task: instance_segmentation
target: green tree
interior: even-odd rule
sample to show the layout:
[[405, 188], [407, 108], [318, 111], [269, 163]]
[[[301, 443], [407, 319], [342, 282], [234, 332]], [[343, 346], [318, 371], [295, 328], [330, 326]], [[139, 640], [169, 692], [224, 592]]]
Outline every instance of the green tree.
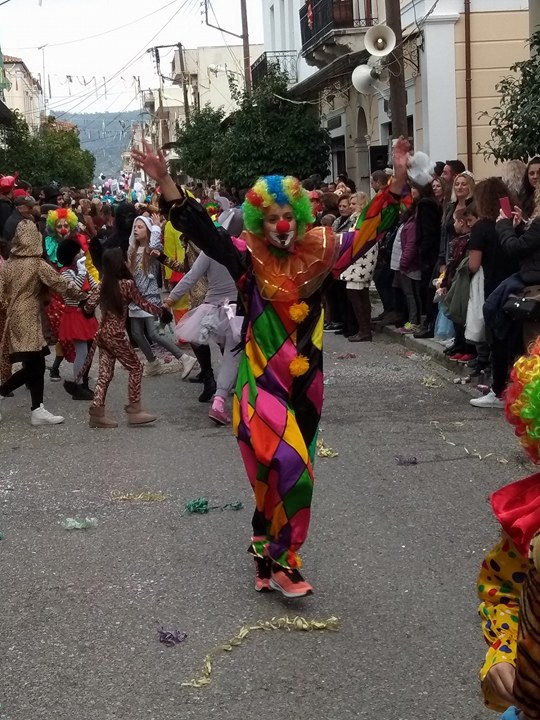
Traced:
[[0, 173], [7, 174], [12, 174], [17, 171], [21, 177], [25, 179], [29, 178], [34, 166], [35, 146], [35, 139], [32, 135], [27, 124], [19, 113], [15, 111], [6, 124], [0, 126]]
[[316, 173], [327, 176], [330, 152], [329, 135], [321, 125], [317, 110], [314, 106], [296, 101], [288, 93], [286, 76], [277, 70], [272, 70], [263, 82], [258, 85], [251, 94], [241, 91], [231, 82], [231, 93], [239, 108], [226, 118], [223, 109], [215, 110], [208, 105], [193, 114], [190, 120], [178, 130], [176, 147], [179, 158], [178, 165], [183, 172], [197, 179], [212, 181], [217, 178], [230, 186], [249, 187], [259, 175], [276, 174], [290, 174], [303, 178]]
[[184, 123], [177, 131], [177, 140], [175, 145], [179, 158], [175, 163], [185, 173], [194, 178], [211, 182], [218, 176], [216, 165], [216, 151], [222, 141], [223, 135], [222, 121], [225, 115], [223, 108], [215, 110], [208, 104], [201, 109], [193, 111], [189, 121]]
[[531, 57], [527, 60], [515, 63], [509, 70], [515, 74], [503, 78], [495, 87], [500, 96], [500, 106], [492, 109], [493, 113], [484, 112], [481, 116], [489, 118], [491, 139], [483, 145], [477, 144], [478, 152], [497, 161], [504, 161], [512, 159], [520, 159], [526, 162], [530, 156], [540, 154], [540, 106], [538, 102], [540, 95], [540, 32], [535, 32], [530, 39]]
[[324, 177], [328, 173], [330, 150], [328, 130], [322, 128], [316, 107], [293, 100], [288, 91], [286, 75], [275, 69], [256, 87], [251, 95], [246, 92], [234, 91], [239, 108], [230, 118], [221, 143], [217, 148], [218, 177], [230, 186], [249, 187], [259, 175], [277, 174], [289, 174], [302, 178], [317, 173]]
[[95, 158], [89, 151], [81, 149], [77, 131], [55, 130], [53, 119], [43, 124], [38, 134], [33, 135], [22, 117], [15, 112], [9, 123], [0, 129], [0, 172], [7, 173], [18, 172], [21, 178], [35, 186], [46, 185], [54, 181], [61, 186], [84, 187], [93, 180], [95, 167]]

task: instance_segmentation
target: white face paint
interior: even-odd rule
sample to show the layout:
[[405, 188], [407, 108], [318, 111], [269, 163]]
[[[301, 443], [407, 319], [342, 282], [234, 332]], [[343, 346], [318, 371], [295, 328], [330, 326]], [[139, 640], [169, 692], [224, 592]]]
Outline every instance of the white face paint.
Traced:
[[283, 249], [288, 249], [293, 243], [296, 235], [296, 231], [290, 231], [287, 233], [279, 233], [275, 231], [271, 231], [268, 235], [270, 242], [277, 247]]
[[297, 233], [297, 226], [293, 211], [290, 205], [281, 206], [275, 203], [267, 210], [264, 221], [264, 231], [268, 242], [278, 248], [285, 250], [291, 250], [294, 244]]

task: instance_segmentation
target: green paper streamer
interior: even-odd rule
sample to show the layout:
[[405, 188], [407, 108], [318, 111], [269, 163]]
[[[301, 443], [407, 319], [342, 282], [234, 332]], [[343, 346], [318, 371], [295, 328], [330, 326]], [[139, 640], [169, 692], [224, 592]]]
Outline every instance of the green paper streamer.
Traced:
[[209, 501], [204, 498], [199, 498], [192, 500], [185, 503], [183, 514], [206, 514], [212, 510], [219, 510], [223, 511], [228, 509], [237, 511], [243, 509], [243, 503], [238, 500], [228, 503], [222, 506], [209, 506]]

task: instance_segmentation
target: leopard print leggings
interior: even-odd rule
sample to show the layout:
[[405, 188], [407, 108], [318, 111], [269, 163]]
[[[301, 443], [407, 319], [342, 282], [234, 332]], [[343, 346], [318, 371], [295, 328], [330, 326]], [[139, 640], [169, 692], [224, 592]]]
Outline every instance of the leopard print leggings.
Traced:
[[117, 359], [129, 373], [128, 388], [128, 395], [130, 404], [140, 403], [143, 366], [127, 339], [109, 338], [106, 347], [99, 343], [99, 366], [98, 377], [94, 392], [94, 406], [104, 407], [108, 388], [114, 376], [115, 363]]

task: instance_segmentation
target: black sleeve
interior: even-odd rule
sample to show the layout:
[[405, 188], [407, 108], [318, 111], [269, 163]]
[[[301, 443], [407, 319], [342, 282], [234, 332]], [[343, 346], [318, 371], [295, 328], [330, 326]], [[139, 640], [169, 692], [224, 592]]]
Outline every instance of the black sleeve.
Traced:
[[222, 228], [217, 228], [204, 208], [197, 202], [189, 197], [184, 200], [167, 203], [169, 219], [174, 228], [182, 233], [209, 257], [226, 267], [235, 281], [239, 280], [244, 274], [247, 268], [245, 253], [243, 253], [236, 248], [229, 234]]
[[438, 251], [441, 229], [441, 210], [439, 205], [435, 202], [428, 200], [429, 201], [419, 203], [417, 211], [416, 240], [421, 260], [424, 261], [431, 261], [434, 254]]
[[474, 225], [471, 230], [468, 248], [470, 250], [475, 250], [479, 251], [484, 252], [486, 248], [486, 243], [488, 239], [488, 234], [485, 227], [481, 220], [478, 220]]
[[528, 229], [520, 235], [515, 231], [511, 220], [507, 219], [499, 221], [496, 225], [497, 234], [502, 248], [511, 258], [522, 259], [540, 250], [540, 219], [534, 219]]

